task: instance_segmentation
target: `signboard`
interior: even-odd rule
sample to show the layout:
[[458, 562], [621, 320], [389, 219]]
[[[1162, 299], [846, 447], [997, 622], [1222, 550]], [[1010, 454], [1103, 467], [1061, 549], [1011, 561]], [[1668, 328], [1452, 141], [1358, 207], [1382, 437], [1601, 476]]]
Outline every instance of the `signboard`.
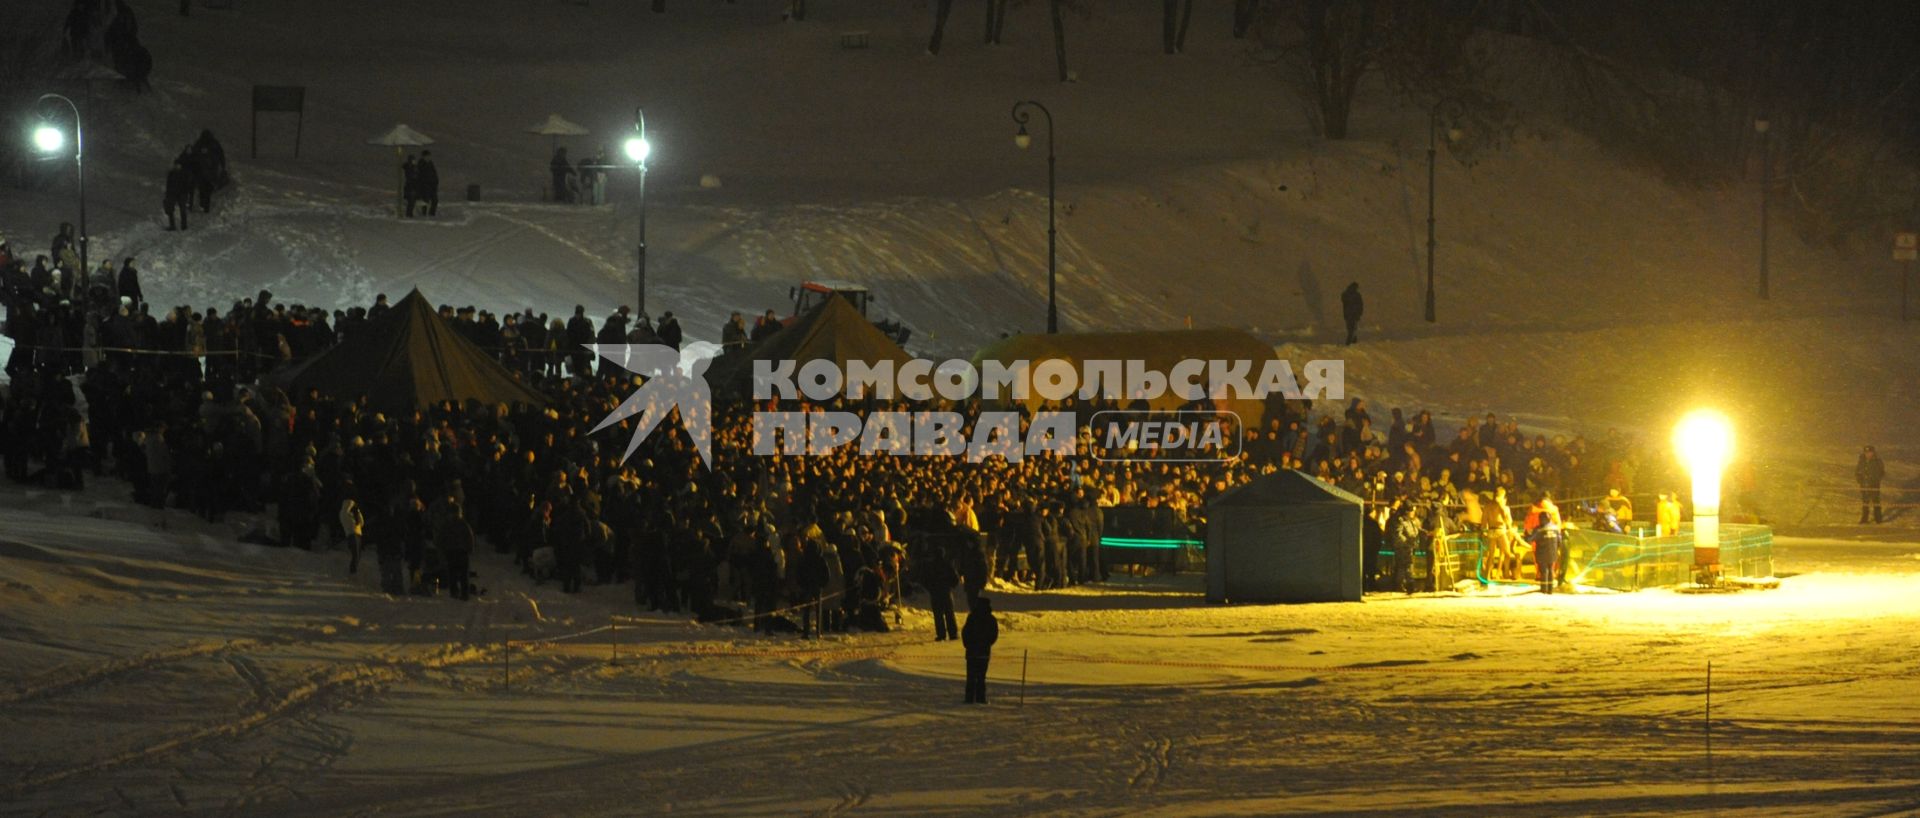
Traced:
[[258, 112], [286, 112], [299, 113], [303, 111], [304, 86], [253, 86], [253, 111]]
[[253, 130], [250, 146], [250, 156], [257, 158], [258, 115], [263, 112], [274, 113], [293, 113], [297, 115], [293, 157], [298, 158], [301, 132], [304, 124], [304, 86], [257, 86], [252, 87], [252, 108]]
[[1920, 233], [1910, 232], [1900, 232], [1895, 234], [1894, 240], [1893, 257], [1894, 261], [1915, 261], [1920, 258]]

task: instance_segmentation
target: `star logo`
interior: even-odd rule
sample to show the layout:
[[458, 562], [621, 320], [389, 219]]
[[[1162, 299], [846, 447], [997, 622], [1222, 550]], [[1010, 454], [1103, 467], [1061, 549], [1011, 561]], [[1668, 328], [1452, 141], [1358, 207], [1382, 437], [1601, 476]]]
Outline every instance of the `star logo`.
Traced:
[[678, 411], [681, 424], [699, 453], [703, 464], [711, 470], [711, 391], [703, 375], [709, 360], [701, 359], [686, 370], [680, 368], [680, 353], [671, 347], [659, 344], [585, 345], [598, 356], [647, 380], [590, 432], [598, 432], [638, 415], [631, 438], [622, 456], [622, 462], [635, 452], [642, 441], [672, 413]]

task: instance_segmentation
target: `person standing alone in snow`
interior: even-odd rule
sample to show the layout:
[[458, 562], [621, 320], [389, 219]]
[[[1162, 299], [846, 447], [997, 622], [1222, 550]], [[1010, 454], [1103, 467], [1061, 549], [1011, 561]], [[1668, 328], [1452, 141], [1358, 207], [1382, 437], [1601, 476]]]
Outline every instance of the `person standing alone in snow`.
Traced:
[[961, 635], [966, 657], [966, 703], [986, 703], [985, 686], [992, 647], [998, 638], [998, 626], [987, 597], [978, 597], [974, 601], [968, 617], [961, 630]]
[[1860, 489], [1862, 508], [1859, 523], [1864, 524], [1869, 522], [1869, 510], [1871, 510], [1871, 523], [1883, 523], [1881, 503], [1881, 486], [1884, 476], [1884, 462], [1878, 458], [1874, 446], [1865, 446], [1858, 460], [1855, 473], [1856, 481]]
[[[168, 217], [168, 230], [187, 230], [188, 215], [191, 211], [194, 186], [194, 178], [180, 160], [175, 160], [166, 176], [163, 197], [163, 205]], [[176, 211], [179, 216], [176, 229]]]
[[1357, 329], [1364, 310], [1363, 299], [1357, 282], [1351, 282], [1341, 295], [1343, 314], [1347, 330], [1345, 343], [1350, 346], [1357, 342]]
[[417, 168], [416, 192], [424, 205], [426, 217], [437, 217], [439, 176], [430, 151], [422, 150]]

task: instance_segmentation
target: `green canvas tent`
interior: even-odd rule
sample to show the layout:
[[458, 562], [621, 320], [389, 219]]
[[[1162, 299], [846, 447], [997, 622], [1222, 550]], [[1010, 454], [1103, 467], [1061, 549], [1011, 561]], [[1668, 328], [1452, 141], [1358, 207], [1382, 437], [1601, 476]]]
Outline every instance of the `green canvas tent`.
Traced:
[[1363, 588], [1363, 501], [1354, 495], [1293, 469], [1264, 475], [1207, 503], [1207, 597], [1209, 602], [1297, 602], [1360, 601]]
[[398, 412], [427, 407], [444, 400], [545, 406], [547, 398], [515, 379], [507, 369], [439, 317], [423, 295], [415, 288], [386, 315], [365, 325], [360, 332], [274, 380], [297, 392], [316, 388], [325, 394], [346, 398], [366, 395], [372, 408], [385, 412]]
[[912, 359], [905, 350], [875, 327], [845, 298], [833, 297], [760, 343], [715, 359], [706, 377], [716, 396], [737, 399], [752, 398], [753, 362], [758, 361], [795, 361], [795, 369], [815, 360], [832, 361], [844, 372], [849, 361], [872, 363], [891, 361], [897, 366]]

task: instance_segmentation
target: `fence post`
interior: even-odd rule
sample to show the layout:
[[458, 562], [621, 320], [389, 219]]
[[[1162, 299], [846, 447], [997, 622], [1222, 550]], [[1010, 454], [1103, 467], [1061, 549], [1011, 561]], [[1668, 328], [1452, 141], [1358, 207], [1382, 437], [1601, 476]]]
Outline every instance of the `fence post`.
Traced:
[[611, 645], [611, 651], [609, 664], [617, 666], [618, 650], [617, 619], [615, 615], [609, 614], [609, 622]]
[[1023, 648], [1023, 655], [1021, 679], [1019, 691], [1019, 706], [1024, 708], [1024, 690], [1026, 685], [1029, 651]]
[[1712, 663], [1710, 659], [1707, 663], [1706, 686], [1705, 727], [1705, 735], [1709, 784], [1714, 780], [1712, 748], [1711, 715], [1712, 673]]

